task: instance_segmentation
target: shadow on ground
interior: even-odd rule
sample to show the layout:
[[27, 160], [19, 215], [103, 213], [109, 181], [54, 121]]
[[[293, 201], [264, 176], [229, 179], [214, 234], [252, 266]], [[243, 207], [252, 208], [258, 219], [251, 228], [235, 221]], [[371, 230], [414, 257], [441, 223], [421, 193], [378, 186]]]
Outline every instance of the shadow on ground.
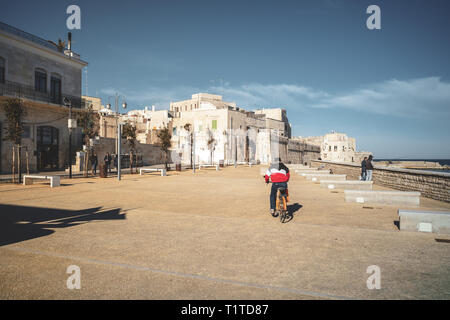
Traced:
[[121, 208], [102, 211], [102, 207], [96, 207], [83, 210], [70, 210], [36, 207], [9, 205], [4, 205], [0, 204], [0, 246], [6, 245], [36, 238], [49, 235], [55, 232], [53, 229], [70, 227], [96, 220], [105, 220], [126, 219], [126, 214], [121, 213]]
[[298, 203], [293, 203], [295, 204], [289, 205], [287, 207], [288, 217], [282, 222], [285, 223], [286, 223], [292, 220], [293, 219], [296, 212], [303, 207], [303, 206]]

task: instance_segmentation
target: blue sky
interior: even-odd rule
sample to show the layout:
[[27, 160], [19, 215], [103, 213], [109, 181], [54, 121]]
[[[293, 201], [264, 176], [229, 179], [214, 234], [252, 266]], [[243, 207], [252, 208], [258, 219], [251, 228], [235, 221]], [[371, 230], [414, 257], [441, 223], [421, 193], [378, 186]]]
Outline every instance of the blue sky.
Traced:
[[[3, 2], [0, 20], [41, 37], [53, 40], [66, 37], [66, 7], [75, 3], [81, 7], [81, 30], [73, 30], [73, 49], [88, 63], [88, 95], [101, 96], [106, 104], [109, 96], [117, 92], [125, 96], [131, 109], [153, 104], [160, 108], [168, 108], [169, 102], [188, 98], [195, 92], [209, 92], [223, 95], [225, 101], [233, 101], [243, 108], [285, 107], [295, 136], [322, 135], [333, 130], [343, 132], [356, 138], [358, 150], [372, 151], [376, 158], [450, 158], [450, 35], [450, 1], [311, 0], [307, 1], [197, 1], [193, 0], [107, 1], [16, 1]], [[366, 26], [366, 8], [373, 3], [381, 7], [381, 30], [369, 30]]]

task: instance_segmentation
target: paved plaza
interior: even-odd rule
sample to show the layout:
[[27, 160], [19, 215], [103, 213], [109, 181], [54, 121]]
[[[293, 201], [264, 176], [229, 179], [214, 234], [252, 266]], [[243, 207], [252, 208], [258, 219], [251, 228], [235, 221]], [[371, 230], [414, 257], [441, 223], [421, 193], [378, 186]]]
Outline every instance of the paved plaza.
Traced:
[[[0, 299], [450, 299], [450, 248], [450, 236], [427, 233], [399, 232], [397, 209], [418, 209], [406, 207], [345, 203], [343, 190], [331, 191], [292, 172], [289, 188], [290, 198], [289, 208], [294, 214], [293, 219], [285, 224], [270, 216], [268, 207], [270, 187], [265, 184], [261, 173], [263, 166], [244, 166], [196, 171], [170, 172], [164, 178], [158, 173], [124, 175], [121, 182], [114, 178], [81, 178], [61, 180], [61, 187], [51, 189], [47, 184], [38, 182], [29, 186], [0, 184]], [[81, 289], [68, 289], [66, 283], [70, 275], [66, 271], [70, 265], [79, 266], [81, 273]], [[370, 275], [366, 268], [377, 265], [381, 272], [381, 289], [368, 290], [366, 282]], [[450, 203], [421, 198], [421, 208], [429, 210], [450, 210]], [[374, 190], [388, 190], [375, 185]]]

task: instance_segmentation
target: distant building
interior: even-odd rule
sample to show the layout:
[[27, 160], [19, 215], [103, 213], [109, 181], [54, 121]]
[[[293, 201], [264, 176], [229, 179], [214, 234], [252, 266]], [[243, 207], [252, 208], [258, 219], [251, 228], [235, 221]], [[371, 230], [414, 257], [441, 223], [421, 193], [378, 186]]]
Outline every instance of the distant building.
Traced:
[[315, 145], [320, 146], [320, 156], [322, 160], [334, 161], [339, 162], [361, 162], [363, 157], [370, 155], [370, 152], [360, 152], [356, 151], [356, 142], [355, 138], [348, 137], [345, 133], [338, 133], [334, 131], [323, 136], [306, 137], [304, 138], [299, 137], [295, 139], [307, 142]]
[[170, 131], [172, 127], [172, 114], [167, 110], [156, 110], [155, 106], [152, 106], [151, 110], [147, 107], [144, 108], [144, 110], [134, 110], [130, 111], [126, 114], [121, 116], [121, 121], [131, 124], [136, 127], [137, 139], [140, 143], [147, 144], [154, 144], [158, 142], [157, 133], [162, 129], [167, 127]]
[[[30, 171], [36, 171], [55, 170], [63, 168], [69, 164], [68, 147], [68, 108], [64, 104], [64, 98], [68, 99], [75, 110], [85, 106], [81, 96], [82, 80], [82, 70], [88, 63], [82, 60], [79, 55], [72, 51], [70, 38], [66, 46], [62, 41], [57, 44], [21, 30], [7, 24], [0, 22], [0, 104], [10, 97], [20, 98], [27, 112], [24, 122], [23, 145], [28, 154]], [[0, 171], [10, 173], [12, 160], [11, 144], [0, 137]], [[74, 129], [72, 137], [73, 151], [81, 145], [81, 133], [80, 129]], [[5, 114], [0, 107], [0, 133], [5, 126]], [[25, 171], [25, 160], [22, 165]]]

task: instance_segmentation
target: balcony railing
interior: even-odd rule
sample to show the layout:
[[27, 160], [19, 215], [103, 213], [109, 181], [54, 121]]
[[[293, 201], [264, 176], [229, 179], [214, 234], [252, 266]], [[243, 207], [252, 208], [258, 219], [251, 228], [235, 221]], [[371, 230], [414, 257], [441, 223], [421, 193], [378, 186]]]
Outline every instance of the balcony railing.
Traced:
[[63, 99], [65, 97], [70, 100], [73, 108], [85, 108], [85, 101], [81, 97], [77, 97], [65, 94], [57, 95], [47, 92], [42, 92], [36, 91], [34, 87], [14, 82], [9, 81], [5, 81], [5, 83], [0, 83], [0, 96], [6, 96], [29, 99], [32, 100], [47, 103], [59, 105], [64, 106]]

